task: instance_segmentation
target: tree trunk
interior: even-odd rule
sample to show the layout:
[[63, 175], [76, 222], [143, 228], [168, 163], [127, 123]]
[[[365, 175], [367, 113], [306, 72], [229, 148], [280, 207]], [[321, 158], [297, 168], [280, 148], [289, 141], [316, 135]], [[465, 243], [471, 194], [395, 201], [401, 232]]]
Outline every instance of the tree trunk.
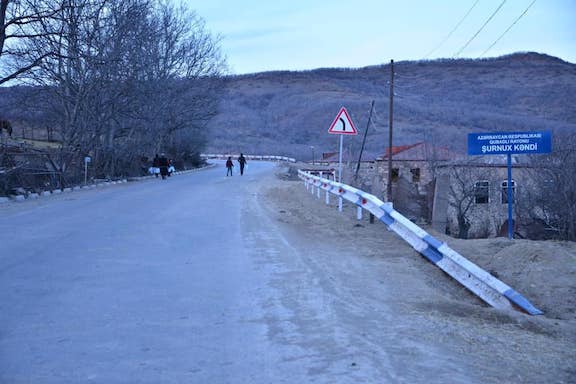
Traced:
[[471, 225], [465, 215], [458, 215], [457, 218], [459, 231], [458, 238], [464, 239], [468, 239], [469, 230]]

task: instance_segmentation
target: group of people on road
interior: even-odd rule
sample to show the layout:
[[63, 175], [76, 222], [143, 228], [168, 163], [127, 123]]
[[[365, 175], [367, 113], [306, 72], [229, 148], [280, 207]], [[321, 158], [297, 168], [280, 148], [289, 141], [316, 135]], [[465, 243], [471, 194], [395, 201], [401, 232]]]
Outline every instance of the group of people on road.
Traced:
[[[229, 156], [226, 162], [227, 173], [226, 176], [233, 176], [233, 170], [234, 164], [231, 156]], [[244, 156], [242, 152], [237, 160], [239, 164], [240, 168], [240, 174], [243, 175], [244, 173], [245, 166], [247, 162], [245, 157]]]
[[152, 166], [150, 169], [150, 173], [153, 173], [157, 177], [161, 176], [162, 179], [165, 179], [170, 176], [174, 171], [174, 167], [171, 160], [167, 158], [165, 154], [161, 153], [160, 157], [157, 153], [152, 162]]
[[[152, 167], [149, 168], [149, 173], [154, 174], [157, 179], [160, 175], [162, 179], [166, 179], [166, 177], [170, 177], [175, 170], [171, 160], [167, 158], [163, 152], [160, 156], [156, 154], [152, 162]], [[245, 167], [247, 163], [246, 157], [241, 153], [237, 160], [239, 164], [240, 170], [240, 175], [244, 174]], [[233, 176], [233, 170], [234, 164], [231, 156], [229, 156], [226, 162], [227, 173], [226, 176]]]

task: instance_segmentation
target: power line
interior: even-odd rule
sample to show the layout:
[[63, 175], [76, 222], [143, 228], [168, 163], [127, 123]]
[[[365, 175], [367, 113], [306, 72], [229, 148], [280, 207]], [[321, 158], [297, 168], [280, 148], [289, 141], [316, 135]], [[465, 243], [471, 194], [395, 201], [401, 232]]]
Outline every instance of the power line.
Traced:
[[492, 19], [499, 11], [506, 2], [508, 0], [503, 0], [502, 2], [486, 21], [474, 35], [468, 40], [464, 46], [457, 51], [453, 57], [458, 57], [462, 51], [468, 47], [468, 46], [478, 35]]
[[520, 16], [518, 16], [514, 22], [493, 42], [479, 57], [483, 56], [501, 40], [504, 35], [509, 32], [514, 25], [524, 16], [536, 1], [537, 0], [533, 0]]
[[445, 37], [440, 43], [424, 56], [425, 60], [427, 58], [440, 48], [452, 35], [460, 26], [475, 7], [478, 3], [481, 0], [476, 0], [474, 3], [456, 25]]

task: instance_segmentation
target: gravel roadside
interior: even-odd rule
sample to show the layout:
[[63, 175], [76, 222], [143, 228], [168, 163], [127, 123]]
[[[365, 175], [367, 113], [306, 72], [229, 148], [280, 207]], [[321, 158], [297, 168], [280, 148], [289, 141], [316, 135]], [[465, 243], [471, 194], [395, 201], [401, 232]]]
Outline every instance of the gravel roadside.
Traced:
[[[340, 308], [342, 321], [358, 329], [359, 344], [366, 348], [387, 348], [396, 369], [397, 382], [420, 382], [422, 363], [411, 365], [410, 358], [440, 351], [448, 356], [443, 362], [454, 375], [446, 378], [446, 371], [430, 371], [438, 373], [428, 382], [539, 383], [576, 383], [576, 317], [575, 308], [576, 286], [576, 244], [565, 242], [548, 242], [504, 239], [460, 240], [445, 237], [426, 228], [430, 233], [441, 238], [465, 257], [487, 270], [524, 295], [546, 313], [542, 316], [533, 317], [519, 312], [500, 311], [489, 307], [417, 253], [381, 223], [369, 224], [367, 217], [360, 221], [356, 220], [354, 207], [345, 203], [343, 213], [337, 213], [335, 197], [328, 206], [305, 190], [304, 185], [283, 171], [262, 191], [263, 203], [271, 217], [285, 229], [288, 238], [296, 239], [300, 246], [308, 249], [305, 260], [334, 298], [344, 303]], [[394, 318], [383, 316], [383, 307], [394, 309]], [[396, 334], [399, 339], [397, 345], [390, 345]]]

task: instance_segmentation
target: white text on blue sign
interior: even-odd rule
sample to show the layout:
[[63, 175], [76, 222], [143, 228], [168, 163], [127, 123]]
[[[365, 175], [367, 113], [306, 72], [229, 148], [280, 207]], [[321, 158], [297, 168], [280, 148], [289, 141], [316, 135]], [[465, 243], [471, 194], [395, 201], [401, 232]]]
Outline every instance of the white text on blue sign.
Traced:
[[478, 134], [472, 133], [468, 135], [468, 155], [495, 154], [530, 153], [547, 153], [551, 152], [551, 132], [515, 132], [513, 133], [500, 133]]

